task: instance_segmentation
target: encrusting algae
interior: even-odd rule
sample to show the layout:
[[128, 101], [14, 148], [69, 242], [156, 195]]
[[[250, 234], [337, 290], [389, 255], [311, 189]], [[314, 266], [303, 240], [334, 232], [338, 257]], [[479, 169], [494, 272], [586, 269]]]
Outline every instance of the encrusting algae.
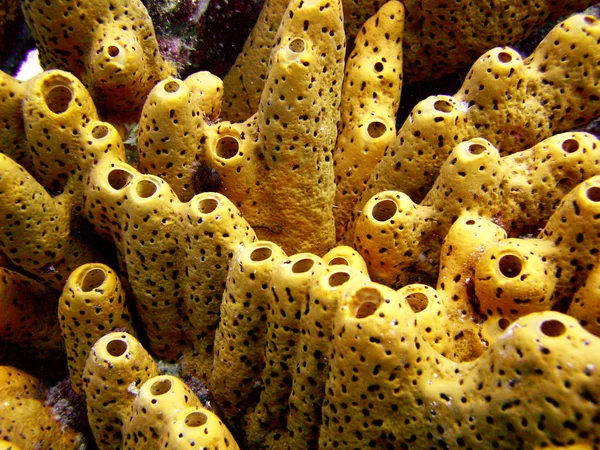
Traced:
[[[53, 351], [64, 355], [71, 395], [85, 399], [85, 428], [65, 419], [40, 380], [0, 359], [0, 449], [263, 449], [598, 448], [600, 444], [600, 266], [599, 262], [600, 143], [594, 135], [574, 129], [600, 115], [598, 81], [600, 22], [591, 15], [575, 14], [557, 25], [526, 60], [508, 46], [546, 18], [573, 10], [589, 2], [511, 2], [493, 11], [469, 2], [371, 2], [316, 0], [269, 1], [239, 60], [224, 81], [206, 71], [180, 78], [160, 54], [150, 18], [140, 1], [120, 0], [88, 2], [25, 0], [22, 6], [46, 71], [25, 82], [0, 72], [0, 342], [23, 348], [32, 359]], [[396, 133], [396, 118], [402, 84], [419, 71], [429, 78], [472, 61], [481, 53], [455, 96], [436, 95], [420, 102]], [[352, 45], [345, 59], [346, 34]]]

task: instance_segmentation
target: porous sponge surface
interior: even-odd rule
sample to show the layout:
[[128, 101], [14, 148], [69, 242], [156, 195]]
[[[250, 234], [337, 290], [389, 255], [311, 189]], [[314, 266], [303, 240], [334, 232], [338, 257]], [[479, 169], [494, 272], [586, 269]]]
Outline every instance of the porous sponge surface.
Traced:
[[8, 366], [0, 366], [0, 432], [3, 438], [0, 444], [0, 448], [17, 450], [22, 448], [26, 450], [38, 448], [46, 448], [60, 450], [71, 450], [79, 449], [81, 444], [81, 436], [70, 427], [60, 423], [51, 407], [45, 404], [42, 397], [42, 385], [38, 379], [14, 367]]
[[333, 350], [320, 441], [321, 448], [364, 448], [373, 444], [398, 448], [425, 448], [434, 445], [477, 447], [483, 444], [516, 447], [524, 445], [543, 445], [577, 442], [581, 435], [598, 436], [594, 422], [598, 410], [592, 392], [599, 376], [595, 362], [599, 341], [580, 327], [575, 319], [555, 312], [532, 314], [517, 321], [481, 358], [471, 363], [452, 363], [435, 352], [419, 333], [413, 313], [404, 298], [388, 288], [370, 285], [358, 289], [350, 295], [336, 317], [332, 344]]
[[143, 4], [140, 0], [80, 2], [65, 0], [52, 1], [28, 0], [22, 4], [24, 14], [37, 46], [42, 67], [60, 69], [71, 72], [85, 83], [97, 103], [105, 112], [121, 121], [136, 120], [148, 93], [156, 82], [167, 77], [173, 70], [159, 53], [153, 25]]
[[[92, 95], [71, 73], [51, 70], [26, 83], [2, 78], [1, 102], [22, 112], [5, 116], [2, 137], [9, 155], [0, 161], [2, 264], [26, 272], [54, 293], [62, 290], [61, 317], [74, 388], [85, 391], [91, 428], [100, 448], [237, 448], [225, 424], [232, 426], [239, 442], [246, 448], [429, 448], [433, 446], [527, 448], [598, 443], [597, 372], [598, 339], [580, 327], [593, 331], [598, 319], [597, 270], [598, 142], [585, 132], [543, 137], [597, 116], [597, 19], [577, 15], [559, 25], [528, 60], [507, 47], [489, 51], [475, 64], [459, 94], [429, 98], [418, 107], [390, 146], [399, 92], [400, 59], [394, 50], [404, 37], [393, 21], [402, 20], [402, 5], [389, 2], [365, 26], [344, 82], [342, 20], [339, 2], [297, 0], [285, 12], [256, 114], [243, 123], [219, 121], [222, 82], [206, 72], [183, 79], [155, 77], [140, 118], [137, 166], [120, 135], [127, 127], [100, 121], [92, 97], [109, 85], [121, 94], [120, 72], [110, 72], [135, 44], [131, 30], [114, 29], [133, 3], [115, 1], [111, 23], [98, 24], [107, 31], [88, 74], [107, 79]], [[356, 223], [354, 247], [337, 247], [334, 222], [336, 141], [342, 130], [348, 133], [343, 152], [349, 157], [351, 143], [360, 156], [337, 160], [340, 178], [353, 170], [352, 195], [358, 197], [368, 174], [379, 184], [384, 177], [364, 153], [394, 160], [394, 175], [411, 166], [409, 191], [378, 191]], [[83, 218], [114, 246], [118, 268], [101, 265], [75, 220]], [[15, 294], [15, 286], [35, 286], [4, 270], [14, 309], [27, 300]], [[160, 375], [154, 356], [174, 363], [191, 386], [170, 375]], [[133, 334], [116, 274], [138, 317], [139, 343]], [[149, 60], [134, 51], [123, 64], [140, 69]], [[119, 104], [124, 118], [136, 110], [135, 94]], [[24, 307], [12, 316], [16, 322], [37, 317]], [[9, 320], [1, 336], [18, 340]], [[370, 277], [400, 288], [396, 291], [371, 281]], [[542, 229], [535, 240], [521, 236]], [[201, 402], [190, 386], [205, 392]], [[567, 310], [574, 318], [547, 309]]]
[[[580, 14], [571, 17], [555, 27], [538, 46], [531, 56], [524, 60], [515, 50], [506, 47], [489, 50], [474, 63], [461, 88], [454, 96], [432, 96], [417, 104], [399, 131], [397, 137], [371, 175], [361, 200], [361, 205], [378, 192], [394, 188], [419, 201], [426, 195], [439, 173], [439, 169], [454, 146], [473, 137], [484, 137], [500, 150], [501, 156], [528, 148], [553, 134], [570, 129], [596, 114], [598, 103], [587, 101], [598, 96], [597, 76], [589, 76], [597, 71], [598, 50], [596, 41], [600, 33], [599, 21], [593, 17]], [[572, 72], [565, 67], [575, 67]]]

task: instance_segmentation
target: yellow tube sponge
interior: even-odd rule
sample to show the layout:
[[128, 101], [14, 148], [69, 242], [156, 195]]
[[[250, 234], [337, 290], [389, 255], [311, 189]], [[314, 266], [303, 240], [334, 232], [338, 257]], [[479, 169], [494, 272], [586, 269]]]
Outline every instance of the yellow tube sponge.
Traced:
[[[573, 444], [575, 445], [558, 446], [552, 445], [544, 447], [545, 449], [550, 450], [564, 449], [569, 450], [592, 450], [592, 447], [593, 448], [591, 444]], [[542, 447], [536, 447], [536, 450], [538, 450]]]
[[322, 258], [323, 262], [329, 266], [338, 265], [345, 265], [350, 266], [368, 276], [368, 269], [366, 263], [362, 257], [354, 248], [343, 245], [338, 245], [325, 254]]
[[25, 151], [23, 139], [25, 132], [22, 112], [22, 103], [26, 93], [26, 83], [14, 78], [0, 70], [0, 151], [15, 160], [21, 162]]
[[257, 111], [264, 86], [265, 79], [268, 72], [269, 55], [276, 41], [278, 27], [289, 4], [289, 0], [266, 0], [256, 23], [241, 52], [230, 70], [224, 79], [225, 91], [223, 101], [223, 116], [228, 120], [237, 122], [245, 120], [251, 116]]
[[511, 321], [526, 314], [539, 311], [549, 310], [555, 302], [553, 297], [555, 292], [556, 279], [548, 260], [552, 258], [554, 250], [554, 246], [551, 242], [538, 239], [525, 240], [515, 239], [505, 239], [490, 247], [482, 256], [477, 264], [474, 282], [476, 295], [482, 312], [490, 316], [502, 317]]
[[366, 260], [371, 277], [386, 284], [401, 286], [419, 276], [427, 278], [436, 277], [441, 244], [451, 225], [463, 211], [491, 216], [499, 209], [502, 191], [500, 185], [504, 177], [504, 168], [497, 150], [487, 140], [476, 138], [456, 146], [441, 169], [439, 177], [429, 193], [420, 205], [415, 205], [407, 195], [393, 191], [382, 192], [370, 199], [357, 221], [355, 231], [355, 247]]
[[411, 13], [408, 17], [411, 21], [411, 26], [407, 31], [406, 45], [407, 71], [411, 79], [420, 80], [438, 78], [451, 73], [475, 60], [481, 53], [492, 47], [502, 45], [511, 45], [524, 39], [547, 22], [576, 11], [580, 11], [593, 4], [592, 0], [575, 0], [559, 2], [548, 0], [533, 2], [508, 1], [500, 7], [495, 4], [478, 4], [460, 1], [449, 4], [440, 0], [408, 0], [406, 7]]
[[81, 437], [71, 428], [63, 425], [58, 421], [50, 407], [44, 404], [41, 398], [40, 383], [36, 378], [15, 368], [7, 366], [0, 366], [0, 379], [1, 383], [0, 394], [0, 433], [5, 443], [3, 448], [11, 448], [11, 443], [13, 449], [34, 450], [38, 449], [69, 450], [80, 449], [82, 444]]
[[[456, 1], [452, 3], [436, 0], [405, 0], [406, 24], [404, 35], [404, 69], [407, 81], [411, 83], [440, 77], [451, 74], [461, 67], [470, 64], [489, 48], [517, 43], [528, 36], [546, 22], [554, 18], [559, 18], [594, 4], [594, 0], [575, 0], [566, 2], [538, 1], [534, 3], [513, 1], [503, 4], [501, 8], [494, 4], [484, 4]], [[275, 31], [288, 1], [284, 0], [266, 1], [259, 19], [235, 64], [225, 78], [225, 115], [230, 120], [244, 120], [257, 110], [260, 96], [268, 70], [267, 63], [269, 51], [275, 44]], [[345, 34], [349, 47], [354, 49], [353, 42], [366, 21], [377, 13], [383, 2], [367, 0], [343, 0]]]
[[[152, 352], [168, 359], [176, 359], [182, 355], [185, 344], [202, 352], [199, 356], [207, 363], [212, 357], [212, 342], [217, 325], [221, 293], [224, 289], [227, 265], [234, 249], [253, 235], [239, 214], [226, 198], [217, 194], [203, 194], [192, 199], [186, 211], [182, 208], [181, 213], [171, 206], [175, 201], [176, 197], [165, 182], [155, 177], [141, 176], [134, 179], [128, 190], [124, 209], [135, 208], [136, 213], [131, 215], [123, 238], [129, 277], [136, 298], [138, 310], [150, 339]], [[174, 255], [172, 259], [159, 255]], [[188, 244], [181, 247], [181, 241]]]
[[[446, 297], [431, 287], [423, 284], [411, 284], [403, 287], [397, 291], [406, 301], [412, 310], [416, 315], [417, 324], [426, 340], [435, 350], [446, 357], [455, 356], [460, 345], [459, 341], [463, 339], [463, 335], [467, 327], [452, 323], [452, 307], [447, 308]], [[470, 348], [468, 353], [473, 352]]]
[[91, 349], [85, 365], [83, 380], [87, 407], [88, 419], [97, 444], [100, 449], [110, 449], [121, 448], [122, 434], [122, 426], [129, 417], [134, 399], [137, 391], [144, 382], [158, 374], [157, 366], [142, 345], [131, 335], [121, 332], [112, 332], [99, 339]]
[[[257, 189], [270, 198], [255, 206], [241, 209], [251, 223], [259, 220], [272, 228], [282, 228], [282, 234], [275, 237], [278, 244], [288, 252], [310, 251], [321, 255], [334, 246], [335, 236], [332, 208], [335, 192], [332, 153], [337, 135], [341, 86], [343, 77], [344, 36], [340, 1], [292, 1], [285, 14], [277, 36], [278, 44], [271, 53], [271, 68], [266, 82], [258, 112], [259, 137], [262, 147], [258, 156], [260, 164], [257, 174], [261, 184]], [[277, 187], [277, 195], [273, 195], [272, 188]]]
[[79, 394], [83, 393], [83, 372], [89, 351], [99, 338], [110, 332], [117, 330], [135, 334], [131, 324], [131, 318], [117, 274], [104, 264], [96, 263], [90, 263], [79, 267], [68, 278], [59, 301], [58, 315], [67, 354], [70, 382], [74, 391]]
[[208, 379], [213, 360], [215, 334], [220, 322], [221, 303], [226, 287], [226, 281], [229, 276], [229, 264], [236, 250], [242, 245], [248, 245], [256, 239], [254, 232], [233, 204], [224, 195], [207, 192], [196, 196], [186, 204], [182, 214], [186, 245], [186, 260], [180, 271], [187, 274], [186, 299], [186, 306], [192, 326], [188, 332], [191, 336], [194, 359], [195, 373], [203, 379]]
[[203, 407], [190, 407], [181, 410], [175, 416], [171, 425], [167, 428], [166, 433], [161, 440], [161, 448], [177, 450], [196, 450], [200, 445], [200, 448], [219, 450], [238, 450], [239, 447], [228, 429], [215, 414]]
[[[596, 255], [600, 246], [597, 221], [600, 211], [600, 176], [596, 175], [581, 183], [563, 198], [537, 239], [506, 239], [489, 245], [476, 267], [474, 282], [475, 293], [483, 313], [500, 318], [513, 320], [525, 314], [557, 307], [564, 310], [571, 304], [576, 291], [586, 292], [583, 287], [591, 273], [598, 265]], [[595, 302], [586, 300], [582, 302], [593, 309]], [[581, 310], [576, 317], [583, 315]], [[577, 303], [582, 303], [581, 296]]]
[[202, 406], [200, 401], [194, 393], [178, 378], [166, 375], [152, 377], [144, 383], [137, 394], [123, 428], [123, 444], [121, 448], [127, 450], [142, 449], [153, 450], [161, 448], [176, 449], [190, 449], [194, 448], [231, 450], [235, 450], [239, 448], [230, 432], [217, 416]]
[[110, 235], [123, 259], [139, 313], [150, 341], [150, 351], [157, 356], [173, 361], [181, 357], [186, 351], [194, 354], [194, 371], [202, 378], [206, 377], [212, 361], [213, 336], [218, 324], [221, 295], [224, 289], [228, 263], [239, 243], [249, 243], [255, 239], [254, 233], [231, 202], [221, 194], [205, 193], [195, 196], [187, 203], [180, 202], [168, 184], [156, 176], [140, 174], [132, 167], [111, 157], [102, 159], [89, 175], [85, 209], [87, 215], [100, 231]]
[[186, 408], [202, 406], [200, 401], [190, 388], [179, 379], [173, 376], [161, 375], [149, 379], [141, 386], [132, 404], [131, 411], [122, 415], [124, 419], [123, 432], [123, 448], [128, 450], [141, 449], [153, 450], [159, 448], [161, 437], [168, 427], [172, 426], [176, 416], [179, 412]]
[[[419, 324], [425, 332], [424, 336], [433, 348], [454, 361], [470, 361], [482, 354], [487, 349], [488, 343], [481, 339], [482, 323], [485, 319], [474, 293], [475, 269], [485, 251], [496, 243], [506, 238], [506, 231], [491, 221], [469, 213], [463, 213], [450, 228], [443, 242], [440, 254], [440, 267], [436, 290], [442, 302], [444, 315], [435, 321], [420, 320]], [[438, 343], [432, 331], [427, 332], [427, 326], [434, 329], [438, 326], [448, 333], [448, 341], [443, 335]], [[509, 323], [506, 318], [500, 317], [493, 323], [497, 325], [500, 320], [504, 330]], [[431, 303], [431, 292], [425, 292]]]
[[584, 311], [589, 308], [589, 319], [593, 320], [597, 308], [594, 298], [594, 273], [598, 267], [596, 255], [599, 248], [597, 219], [600, 214], [600, 176], [595, 176], [580, 184], [564, 197], [537, 239], [508, 239], [490, 244], [485, 252], [477, 263], [473, 280], [475, 293], [482, 312], [498, 320], [511, 321], [528, 313], [556, 308], [564, 311], [572, 304], [575, 316], [586, 323]]
[[60, 330], [57, 318], [56, 301], [58, 297], [57, 292], [32, 279], [11, 270], [0, 267], [0, 307], [2, 311], [0, 318], [0, 337], [3, 341], [16, 343], [41, 352], [49, 350], [64, 350], [60, 335]]
[[556, 278], [555, 300], [560, 300], [564, 297], [569, 298], [582, 285], [590, 270], [598, 264], [597, 254], [600, 249], [600, 176], [595, 176], [580, 184], [563, 198], [557, 209], [556, 213], [551, 216], [539, 237], [553, 241], [556, 248], [554, 262], [557, 267], [555, 274]]
[[296, 346], [301, 334], [300, 319], [308, 306], [307, 301], [310, 287], [326, 268], [320, 257], [309, 253], [299, 253], [280, 263], [271, 275], [270, 284], [273, 295], [268, 299], [266, 340], [264, 348], [264, 358], [265, 364], [262, 374], [262, 389], [258, 403], [250, 416], [247, 435], [248, 441], [256, 445], [265, 440], [269, 441], [277, 436], [285, 428], [288, 409], [288, 400], [292, 387], [296, 355], [297, 351]]
[[383, 448], [387, 447], [421, 449], [437, 446], [482, 448], [496, 446], [510, 448], [597, 442], [599, 437], [596, 423], [599, 372], [596, 367], [595, 356], [600, 349], [600, 340], [582, 329], [574, 319], [556, 312], [535, 313], [519, 319], [481, 356], [472, 362], [454, 363], [435, 352], [424, 339], [415, 321], [415, 315], [403, 297], [386, 287], [373, 283], [351, 291], [337, 314], [334, 326], [331, 363], [319, 443], [320, 448]]
[[495, 221], [503, 226], [511, 236], [515, 237], [530, 233], [537, 234], [557, 207], [562, 198], [579, 184], [592, 176], [600, 174], [597, 162], [600, 157], [600, 143], [597, 138], [590, 134], [581, 132], [562, 133], [546, 139], [529, 149], [503, 157], [503, 163], [506, 169], [506, 176], [502, 184], [503, 198]]
[[[6, 124], [1, 133], [5, 133], [3, 140], [14, 139], [13, 145], [7, 142], [3, 152], [22, 165], [53, 195], [66, 193], [76, 214], [80, 213], [82, 201], [81, 182], [91, 167], [99, 162], [100, 157], [110, 153], [117, 158], [125, 160], [125, 151], [121, 138], [112, 125], [97, 120], [97, 112], [89, 93], [80, 81], [70, 73], [58, 70], [49, 70], [38, 75], [22, 85], [23, 93], [19, 95], [14, 87], [4, 103], [11, 105], [13, 96], [19, 100], [14, 106], [14, 111], [3, 116]], [[18, 114], [20, 118], [17, 124], [10, 115]]]
[[600, 337], [600, 303], [599, 299], [600, 279], [600, 266], [596, 265], [590, 272], [583, 285], [574, 295], [566, 313], [578, 319], [581, 325], [590, 332]]
[[334, 161], [336, 185], [335, 207], [336, 233], [339, 240], [345, 233], [346, 227], [352, 216], [352, 211], [362, 192], [362, 188], [355, 188], [365, 184], [375, 166], [383, 156], [384, 151], [393, 140], [396, 133], [396, 114], [399, 104], [402, 81], [402, 40], [404, 25], [404, 5], [397, 1], [389, 1], [375, 15], [366, 22], [357, 36], [355, 46], [347, 61], [340, 107], [341, 115], [337, 141], [334, 153]]
[[7, 366], [0, 366], [0, 394], [4, 397], [13, 396], [27, 398], [38, 398], [41, 390], [41, 384], [37, 378], [27, 373], [13, 367]]
[[27, 93], [23, 105], [23, 110], [28, 148], [26, 155], [29, 160], [27, 167], [40, 183], [51, 192], [61, 192], [71, 172], [75, 167], [81, 151], [81, 143], [80, 132], [90, 121], [98, 119], [96, 109], [88, 91], [72, 73], [56, 70], [43, 72], [28, 82]]
[[125, 333], [113, 332], [100, 339], [93, 348], [86, 364], [85, 386], [90, 424], [98, 445], [102, 449], [127, 449], [188, 448], [197, 445], [217, 445], [211, 448], [238, 448], [234, 439], [223, 423], [212, 413], [204, 408], [195, 393], [179, 379], [168, 375], [158, 375], [157, 366], [139, 343], [132, 336]]
[[130, 284], [135, 297], [137, 311], [143, 323], [149, 342], [149, 350], [156, 356], [172, 361], [181, 356], [183, 347], [179, 345], [186, 341], [185, 331], [189, 328], [189, 316], [182, 316], [180, 312], [186, 312], [184, 296], [185, 287], [178, 278], [186, 276], [179, 266], [183, 260], [184, 250], [179, 242], [183, 237], [180, 220], [176, 206], [176, 197], [167, 183], [157, 177], [146, 175], [137, 175], [125, 189], [122, 211], [128, 213], [121, 222], [124, 255]]
[[74, 4], [66, 0], [59, 0], [51, 3], [40, 0], [23, 1], [23, 11], [40, 53], [40, 60], [43, 68], [56, 68], [68, 71], [83, 80], [100, 108], [124, 121], [134, 120], [138, 117], [147, 94], [156, 82], [167, 77], [172, 69], [160, 55], [152, 23], [142, 2], [135, 0], [112, 1], [100, 0], [92, 4], [83, 2]]
[[0, 203], [3, 213], [0, 219], [0, 248], [11, 260], [14, 264], [35, 275], [60, 291], [69, 275], [77, 267], [95, 258], [95, 252], [90, 245], [71, 233], [71, 207], [64, 196], [51, 197], [41, 185], [22, 167], [4, 154], [0, 154]]
[[3, 398], [0, 404], [0, 429], [3, 437], [18, 445], [24, 450], [35, 450], [41, 448], [46, 448], [56, 450], [76, 450], [81, 448], [81, 437], [71, 429], [65, 428], [56, 420], [51, 409], [38, 399], [30, 398], [9, 397]]
[[125, 199], [126, 189], [136, 175], [140, 175], [137, 170], [125, 162], [110, 154], [99, 160], [98, 164], [86, 174], [84, 181], [85, 185], [84, 208], [83, 213], [94, 226], [95, 231], [99, 234], [116, 241], [118, 251], [122, 245], [122, 223], [123, 218], [122, 204]]
[[450, 226], [463, 211], [491, 219], [504, 226], [510, 235], [520, 235], [543, 227], [563, 196], [579, 183], [600, 172], [597, 162], [600, 157], [600, 142], [588, 133], [575, 132], [553, 136], [524, 151], [499, 159], [497, 150], [485, 139], [476, 138], [457, 145], [440, 170], [440, 174], [431, 190], [418, 206], [405, 194], [393, 191], [379, 193], [367, 202], [355, 224], [355, 247], [366, 258], [372, 277], [387, 284], [403, 285], [409, 282], [435, 282], [440, 246]]
[[[336, 138], [343, 70], [344, 39], [339, 1], [314, 0], [310, 2], [295, 0], [289, 4], [278, 32], [278, 45], [272, 49], [270, 69], [257, 114], [242, 124], [200, 122], [199, 143], [182, 149], [174, 161], [183, 166], [174, 170], [184, 187], [177, 194], [184, 199], [190, 193], [185, 190], [195, 182], [198, 191], [217, 191], [227, 196], [238, 208], [260, 238], [274, 241], [288, 253], [309, 252], [323, 254], [335, 245], [333, 207], [335, 191], [332, 154]], [[163, 111], [157, 136], [170, 136], [171, 130], [181, 140], [183, 128], [166, 117], [172, 110], [170, 97], [160, 91], [150, 97], [156, 101], [154, 117]], [[148, 156], [143, 166], [152, 167], [152, 154], [164, 154], [165, 145], [144, 131], [141, 149]], [[193, 118], [204, 113], [191, 111], [192, 118], [181, 123], [198, 123]], [[179, 83], [182, 97], [176, 102], [185, 102], [185, 89]], [[165, 99], [166, 108], [161, 106], [157, 99]], [[160, 85], [155, 89], [165, 91]]]
[[274, 243], [266, 241], [258, 241], [252, 244], [240, 246], [231, 260], [226, 287], [221, 305], [221, 317], [214, 341], [214, 359], [210, 382], [210, 390], [225, 420], [237, 417], [249, 406], [250, 395], [260, 385], [260, 377], [265, 364], [264, 359], [266, 336], [267, 309], [272, 302], [273, 292], [268, 288], [271, 275], [285, 257], [285, 253]]
[[[528, 59], [523, 61], [517, 52], [508, 48], [497, 48], [489, 51], [475, 62], [462, 87], [453, 97], [439, 96], [425, 99], [415, 107], [372, 174], [362, 198], [360, 205], [379, 192], [390, 189], [401, 190], [416, 201], [423, 198], [437, 177], [441, 165], [456, 143], [478, 136], [488, 139], [503, 155], [528, 148], [552, 134], [570, 129], [577, 125], [586, 123], [597, 115], [600, 90], [589, 81], [599, 70], [596, 62], [600, 56], [597, 41], [600, 36], [600, 21], [590, 16], [575, 15], [562, 22], [551, 31]], [[575, 52], [569, 49], [577, 41]], [[571, 92], [570, 96], [561, 93]]]
[[366, 284], [369, 280], [367, 275], [350, 266], [336, 265], [329, 267], [316, 276], [308, 292], [305, 309], [300, 319], [300, 336], [296, 345], [295, 366], [288, 407], [287, 429], [284, 433], [284, 442], [289, 443], [289, 448], [310, 449], [317, 445], [322, 414], [321, 409], [325, 393], [326, 378], [323, 374], [328, 373], [331, 353], [331, 338], [333, 331], [333, 320], [346, 292], [354, 287]]
[[182, 201], [188, 201], [198, 192], [196, 176], [201, 177], [202, 173], [196, 175], [203, 165], [204, 156], [194, 152], [198, 142], [203, 139], [202, 127], [208, 122], [216, 121], [220, 111], [222, 91], [222, 80], [207, 72], [200, 72], [189, 76], [184, 82], [170, 77], [157, 84], [150, 93], [144, 105], [140, 121], [138, 139], [140, 170], [160, 177], [168, 183]]
[[[81, 148], [75, 160], [77, 165], [71, 173], [67, 187], [72, 191], [78, 191], [85, 190], [85, 180], [92, 168], [105, 160], [105, 159], [127, 161], [126, 152], [124, 144], [118, 130], [112, 125], [107, 122], [92, 120], [79, 132]], [[76, 195], [77, 203], [73, 205], [77, 208], [77, 213], [81, 212], [82, 206], [80, 198], [83, 194], [79, 193]]]

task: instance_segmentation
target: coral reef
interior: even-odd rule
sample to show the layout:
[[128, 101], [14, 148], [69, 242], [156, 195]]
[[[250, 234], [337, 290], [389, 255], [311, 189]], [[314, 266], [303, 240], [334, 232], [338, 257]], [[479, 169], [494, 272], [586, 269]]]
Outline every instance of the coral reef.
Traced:
[[[558, 13], [559, 5], [512, 4], [492, 12], [469, 3], [397, 2], [365, 5], [344, 17], [340, 0], [269, 1], [240, 59], [226, 82], [206, 71], [179, 80], [159, 53], [151, 22], [140, 1], [126, 0], [87, 2], [23, 0], [23, 7], [46, 66], [58, 67], [23, 82], [0, 73], [0, 301], [0, 344], [26, 350], [23, 357], [36, 360], [53, 351], [66, 356], [67, 379], [48, 373], [52, 388], [0, 358], [0, 448], [192, 449], [443, 448], [595, 448], [600, 446], [599, 420], [600, 314], [599, 290], [600, 142], [590, 134], [571, 130], [599, 115], [598, 73], [600, 21], [589, 15], [573, 15], [554, 28], [526, 60], [507, 46], [489, 50], [490, 43], [522, 35], [526, 27]], [[458, 66], [460, 48], [487, 48], [455, 96], [432, 96], [418, 105], [396, 135], [396, 119], [406, 54], [414, 55], [416, 26], [438, 28], [420, 41], [433, 70]], [[222, 108], [235, 108], [244, 122], [223, 121]], [[250, 88], [243, 75], [262, 73], [265, 79]], [[345, 27], [355, 44], [345, 64]], [[375, 5], [379, 8], [359, 29], [355, 23]], [[422, 22], [416, 25], [414, 4], [421, 5]], [[433, 46], [442, 29], [446, 42]], [[503, 24], [520, 20], [513, 30]], [[562, 10], [581, 4], [567, 1]], [[239, 91], [227, 88], [234, 79]]]

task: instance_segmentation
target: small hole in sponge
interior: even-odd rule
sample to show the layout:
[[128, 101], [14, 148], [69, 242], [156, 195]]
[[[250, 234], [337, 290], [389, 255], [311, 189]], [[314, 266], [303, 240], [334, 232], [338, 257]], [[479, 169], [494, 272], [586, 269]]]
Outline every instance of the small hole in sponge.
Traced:
[[216, 147], [216, 152], [218, 156], [224, 159], [229, 159], [237, 155], [239, 150], [239, 143], [237, 139], [233, 137], [229, 136], [225, 136], [220, 138], [217, 142]]
[[349, 265], [348, 261], [345, 258], [341, 257], [335, 257], [337, 258], [333, 258], [329, 263], [329, 265]]
[[358, 319], [366, 318], [374, 314], [383, 301], [382, 295], [377, 289], [365, 287], [359, 290], [354, 294], [353, 299], [352, 309], [354, 316]]
[[290, 50], [295, 53], [299, 53], [303, 52], [305, 48], [305, 44], [303, 40], [299, 38], [295, 38], [290, 42], [289, 47]]
[[331, 287], [337, 287], [342, 285], [347, 282], [350, 278], [349, 274], [345, 272], [336, 272], [332, 274], [328, 277], [328, 282]]
[[206, 424], [208, 420], [208, 417], [204, 413], [196, 411], [191, 413], [187, 415], [184, 421], [185, 425], [189, 427], [198, 427], [202, 426]]
[[522, 261], [520, 257], [516, 255], [512, 255], [508, 254], [501, 257], [498, 262], [498, 267], [501, 274], [508, 278], [512, 278], [517, 277], [521, 273], [522, 267]]
[[513, 59], [511, 54], [507, 52], [499, 52], [497, 56], [499, 61], [502, 63], [508, 63], [512, 61], [512, 59]]
[[417, 313], [422, 311], [428, 307], [429, 300], [426, 294], [420, 292], [416, 292], [410, 294], [405, 297], [405, 299], [413, 311], [413, 312]]
[[140, 180], [136, 187], [136, 192], [139, 197], [144, 198], [150, 198], [156, 193], [158, 189], [155, 183], [149, 180]]
[[558, 189], [564, 193], [566, 193], [572, 190], [577, 184], [578, 183], [574, 180], [566, 177], [556, 182], [556, 186]]
[[202, 200], [198, 202], [197, 207], [198, 212], [202, 214], [209, 214], [213, 212], [218, 206], [219, 205], [218, 201], [212, 198], [208, 198], [206, 199], [202, 199]]
[[474, 155], [478, 155], [484, 152], [486, 148], [484, 145], [478, 144], [470, 144], [468, 147], [469, 154], [470, 153]]
[[114, 339], [109, 341], [106, 346], [106, 350], [111, 356], [115, 357], [119, 357], [123, 355], [127, 351], [128, 347], [127, 342], [121, 339]]
[[374, 64], [374, 71], [379, 73], [379, 72], [383, 71], [384, 67], [383, 63], [379, 62], [378, 62]]
[[292, 267], [292, 272], [295, 273], [303, 273], [307, 272], [312, 268], [314, 264], [314, 260], [309, 258], [302, 258], [294, 263]]
[[70, 103], [73, 98], [73, 94], [71, 90], [66, 86], [62, 85], [52, 87], [45, 92], [44, 100], [47, 106], [53, 113], [58, 114], [64, 113], [68, 108]]
[[272, 253], [271, 249], [267, 247], [260, 247], [258, 248], [253, 250], [250, 255], [250, 260], [256, 262], [258, 262], [266, 260], [271, 257]]
[[540, 329], [544, 335], [551, 337], [558, 337], [566, 333], [566, 327], [561, 321], [557, 320], [546, 320], [541, 324]]
[[117, 46], [111, 45], [112, 46], [108, 46], [108, 53], [110, 57], [115, 57], [119, 55], [120, 51], [120, 50]]
[[579, 148], [579, 142], [575, 139], [566, 139], [562, 144], [562, 149], [567, 153], [571, 153], [576, 152]]
[[594, 186], [592, 187], [591, 187], [586, 191], [586, 195], [588, 199], [594, 202], [596, 202], [600, 201], [600, 187]]
[[385, 124], [383, 122], [379, 121], [374, 121], [368, 124], [367, 131], [369, 135], [372, 139], [376, 139], [382, 136], [386, 133], [387, 128]]
[[454, 111], [454, 106], [449, 102], [445, 100], [437, 100], [434, 104], [433, 106], [435, 110], [440, 111], [438, 112], [450, 113]]
[[508, 319], [504, 318], [500, 318], [498, 321], [498, 325], [500, 329], [505, 330], [507, 329], [510, 324], [510, 322]]
[[167, 379], [162, 379], [164, 380], [160, 380], [153, 383], [150, 390], [152, 394], [156, 396], [165, 394], [165, 393], [169, 392], [172, 386], [172, 384], [171, 380]]
[[584, 19], [585, 23], [589, 25], [595, 25], [599, 22], [598, 21], [595, 17], [591, 16], [587, 15], [589, 16], [585, 16]]
[[84, 276], [80, 286], [83, 292], [89, 292], [99, 287], [103, 284], [106, 279], [106, 274], [103, 269], [95, 268], [88, 271]]
[[174, 81], [170, 81], [164, 84], [164, 90], [169, 93], [173, 93], [177, 92], [180, 88], [180, 86], [178, 82]]
[[380, 222], [384, 222], [392, 218], [396, 213], [398, 209], [396, 204], [394, 201], [387, 199], [380, 201], [373, 206], [372, 211], [372, 215], [374, 219]]
[[105, 125], [96, 125], [92, 130], [92, 136], [96, 139], [100, 139], [106, 137], [108, 134], [108, 127]]
[[124, 170], [118, 169], [114, 169], [109, 172], [107, 179], [109, 184], [113, 189], [118, 190], [122, 189], [130, 183], [133, 177], [130, 173]]

